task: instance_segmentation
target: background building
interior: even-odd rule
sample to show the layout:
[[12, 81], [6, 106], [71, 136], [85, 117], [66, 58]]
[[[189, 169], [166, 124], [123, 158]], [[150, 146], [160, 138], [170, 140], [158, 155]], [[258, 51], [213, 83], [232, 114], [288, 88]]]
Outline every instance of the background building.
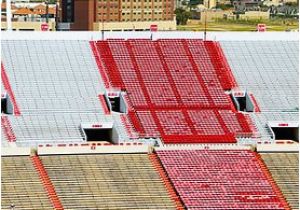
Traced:
[[[28, 3], [20, 2], [16, 2], [11, 3], [11, 28], [12, 30], [35, 31], [39, 31], [43, 29], [42, 25], [44, 25], [48, 22], [47, 26], [47, 30], [54, 31], [56, 27], [55, 21], [56, 13], [56, 4], [48, 4], [48, 10], [46, 9], [47, 5], [44, 3], [31, 3], [33, 2]], [[1, 30], [7, 30], [7, 7], [6, 3], [1, 3]], [[47, 18], [47, 12], [48, 14], [48, 21]]]
[[154, 24], [158, 26], [158, 30], [176, 30], [176, 22], [174, 16], [174, 1], [170, 0], [112, 0], [108, 1], [104, 0], [68, 0], [64, 1], [60, 0], [60, 8], [59, 13], [60, 21], [59, 28], [63, 30], [117, 30], [149, 30], [150, 26]]
[[217, 1], [215, 0], [204, 0], [203, 3], [204, 1], [204, 6], [209, 9], [215, 8], [217, 4]]

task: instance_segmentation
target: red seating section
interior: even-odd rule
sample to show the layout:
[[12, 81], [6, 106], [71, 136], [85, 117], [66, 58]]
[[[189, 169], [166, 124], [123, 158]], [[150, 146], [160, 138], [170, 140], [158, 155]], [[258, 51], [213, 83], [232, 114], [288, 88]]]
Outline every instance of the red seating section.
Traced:
[[225, 90], [229, 90], [237, 86], [236, 82], [233, 75], [232, 74], [229, 66], [224, 55], [220, 45], [218, 42], [208, 41], [205, 42], [205, 47], [211, 59], [219, 78], [219, 80], [222, 86]]
[[103, 95], [98, 95], [99, 100], [104, 110], [104, 113], [107, 115], [111, 114], [110, 113], [109, 107], [108, 109], [105, 99], [105, 96]]
[[169, 177], [181, 199], [184, 205], [189, 209], [245, 209], [249, 210], [254, 209], [270, 209], [275, 210], [282, 209], [289, 209], [287, 202], [283, 198], [280, 192], [274, 188], [274, 184], [261, 165], [259, 158], [254, 151], [243, 150], [168, 150], [164, 151], [156, 151]]
[[233, 88], [236, 84], [233, 78], [219, 46], [214, 42], [207, 42], [199, 40], [192, 40], [178, 39], [153, 41], [144, 39], [127, 40], [117, 39], [103, 41], [91, 42], [100, 73], [105, 75], [101, 77], [108, 78], [108, 88], [126, 90], [131, 108], [128, 114], [136, 130], [141, 137], [161, 137], [165, 143], [217, 143], [221, 142], [235, 143], [237, 136], [249, 136], [252, 132], [242, 114], [236, 112], [229, 96], [225, 94], [225, 90]]

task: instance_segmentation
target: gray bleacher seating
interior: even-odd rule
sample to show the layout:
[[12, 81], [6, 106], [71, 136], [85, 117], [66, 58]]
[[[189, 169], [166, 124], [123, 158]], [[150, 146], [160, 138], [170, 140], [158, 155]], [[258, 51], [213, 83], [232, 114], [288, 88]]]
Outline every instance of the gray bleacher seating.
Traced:
[[40, 156], [43, 163], [62, 203], [65, 209], [117, 209], [175, 209], [175, 205], [169, 196], [167, 191], [159, 175], [155, 170], [147, 154], [103, 154], [101, 155], [76, 155], [54, 156]]
[[268, 168], [271, 173], [273, 178], [276, 182], [292, 209], [299, 209], [299, 153], [260, 153], [261, 156]]
[[35, 169], [29, 157], [30, 156], [17, 156], [15, 157], [2, 157], [1, 160], [2, 161], [1, 168], [1, 209], [10, 209], [11, 204], [15, 204], [15, 209], [29, 210], [38, 209], [53, 209], [52, 205], [43, 186], [43, 185], [39, 178], [39, 175]]
[[[103, 84], [93, 55], [88, 41], [36, 40], [2, 40], [2, 60], [17, 102], [21, 112], [21, 116], [17, 117], [9, 117], [12, 127], [17, 139], [17, 144], [22, 146], [35, 145], [41, 143], [54, 143], [77, 142], [83, 141], [83, 137], [79, 130], [79, 126], [81, 122], [111, 122], [120, 120], [119, 116], [108, 116], [104, 114], [98, 95], [104, 92]], [[116, 126], [120, 136], [124, 139], [128, 138], [122, 125], [119, 121]]]
[[252, 113], [250, 114], [262, 136], [266, 140], [270, 139], [270, 135], [266, 129], [266, 125], [268, 121], [298, 121], [299, 98], [298, 93], [299, 85], [298, 76], [299, 78], [298, 59], [299, 53], [298, 49], [299, 45], [297, 41], [221, 41], [221, 46], [237, 82], [241, 89], [246, 90], [254, 94], [254, 96], [262, 113]]

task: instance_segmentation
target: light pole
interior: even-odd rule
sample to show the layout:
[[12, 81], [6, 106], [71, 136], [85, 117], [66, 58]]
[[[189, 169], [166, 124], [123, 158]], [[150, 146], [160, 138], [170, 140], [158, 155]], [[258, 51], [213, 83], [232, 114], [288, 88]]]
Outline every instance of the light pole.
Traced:
[[45, 0], [46, 8], [46, 21], [47, 25], [49, 21], [48, 17], [49, 9], [49, 1], [47, 0]]
[[203, 24], [205, 24], [204, 29], [204, 42], [206, 40], [207, 28], [207, 11], [205, 8], [205, 21], [204, 19], [205, 23]]
[[102, 36], [102, 40], [104, 40], [104, 16], [102, 11], [102, 31], [101, 29]]
[[56, 9], [55, 16], [55, 30], [57, 31], [59, 27], [58, 28], [59, 16], [59, 3], [57, 0], [56, 4], [56, 8], [54, 9]]
[[7, 24], [7, 29], [8, 31], [12, 30], [12, 19], [11, 4], [11, 0], [6, 0], [6, 8]]

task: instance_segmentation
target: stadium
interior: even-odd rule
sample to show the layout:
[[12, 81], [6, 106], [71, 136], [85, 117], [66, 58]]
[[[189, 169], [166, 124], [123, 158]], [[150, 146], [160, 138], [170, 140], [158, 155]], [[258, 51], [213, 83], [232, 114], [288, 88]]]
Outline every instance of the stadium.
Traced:
[[299, 40], [297, 32], [210, 32], [205, 35], [201, 32], [64, 32], [39, 32], [3, 31], [1, 41], [1, 126], [2, 130], [1, 169], [1, 208], [17, 210], [63, 209], [94, 210], [148, 209], [157, 210], [169, 209], [252, 210], [283, 210], [299, 208], [299, 158], [298, 153], [299, 131], [299, 78]]

